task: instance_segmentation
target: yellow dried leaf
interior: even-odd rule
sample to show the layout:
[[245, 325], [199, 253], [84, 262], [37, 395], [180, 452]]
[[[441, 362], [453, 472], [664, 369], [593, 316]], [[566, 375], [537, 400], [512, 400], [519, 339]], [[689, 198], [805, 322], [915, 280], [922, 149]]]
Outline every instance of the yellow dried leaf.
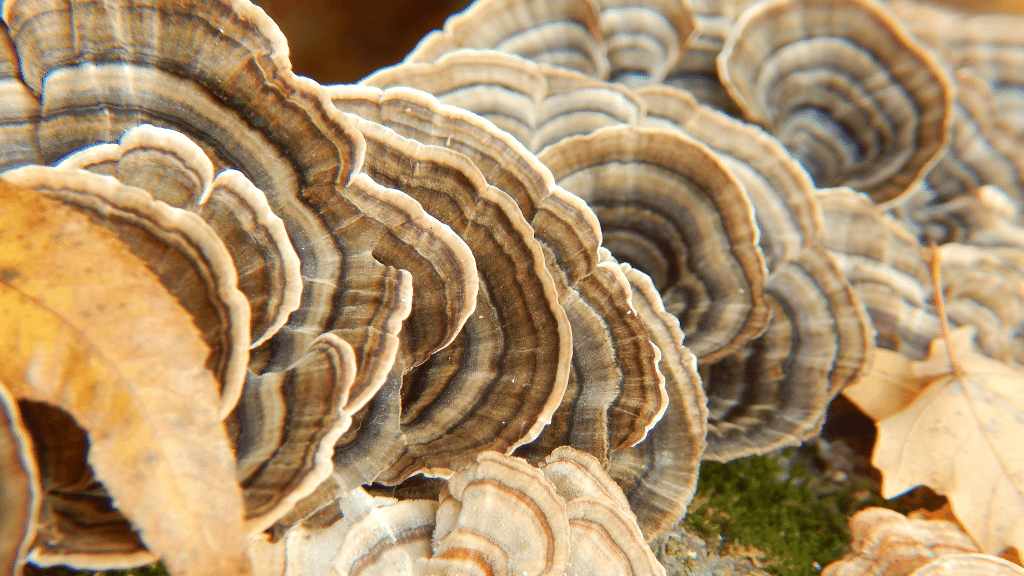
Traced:
[[869, 373], [841, 392], [862, 411], [876, 421], [883, 419], [905, 408], [923, 389], [931, 379], [917, 377], [912, 367], [912, 360], [896, 352], [878, 348], [874, 354], [873, 360]]
[[1024, 368], [994, 360], [972, 350], [969, 331], [954, 331], [949, 338], [957, 369], [953, 371], [946, 339], [935, 339], [928, 359], [910, 364], [914, 377], [927, 379], [928, 385], [904, 408], [878, 420], [878, 437], [872, 463], [883, 472], [882, 495], [889, 498], [923, 484], [947, 496], [957, 517], [986, 553], [999, 554], [1009, 546], [1024, 549], [1024, 385]]
[[21, 569], [26, 560], [27, 549], [35, 534], [34, 526], [39, 510], [40, 488], [37, 468], [33, 458], [31, 442], [27, 431], [21, 421], [17, 404], [6, 388], [0, 384], [0, 472], [0, 555], [0, 574], [21, 574]]
[[217, 416], [219, 384], [204, 366], [208, 351], [190, 317], [151, 272], [121, 242], [80, 213], [33, 192], [0, 182], [0, 309], [0, 339], [4, 355], [0, 376], [14, 396], [55, 405], [69, 413], [90, 436], [89, 462], [113, 498], [115, 506], [134, 524], [148, 548], [163, 559], [173, 574], [250, 574], [240, 489], [234, 477], [233, 457], [223, 425]]

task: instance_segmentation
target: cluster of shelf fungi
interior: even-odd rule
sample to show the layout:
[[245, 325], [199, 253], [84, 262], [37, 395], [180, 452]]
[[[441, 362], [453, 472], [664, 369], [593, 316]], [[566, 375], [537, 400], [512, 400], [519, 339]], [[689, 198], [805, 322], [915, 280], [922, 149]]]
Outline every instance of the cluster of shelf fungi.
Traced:
[[[955, 15], [906, 1], [846, 0], [480, 0], [423, 39], [405, 61], [351, 85], [324, 86], [291, 73], [285, 39], [264, 12], [245, 1], [6, 1], [0, 43], [0, 169], [4, 180], [59, 200], [107, 227], [144, 260], [190, 313], [211, 350], [206, 365], [219, 381], [219, 412], [231, 445], [254, 574], [664, 574], [647, 545], [684, 517], [701, 459], [724, 461], [798, 444], [818, 433], [830, 400], [868, 369], [876, 345], [920, 360], [941, 331], [923, 245], [938, 243], [950, 323], [976, 327], [979, 349], [1000, 361], [1024, 362], [1024, 239], [1018, 207], [1024, 194], [1024, 77], [1024, 51], [1015, 17]], [[68, 477], [53, 463], [86, 462], [85, 445], [39, 436], [33, 417], [73, 423], [7, 399], [11, 433], [35, 445], [34, 507], [12, 562], [100, 569], [164, 560], [173, 574], [189, 573], [188, 563], [149, 552], [145, 526], [112, 506], [120, 496], [96, 478]]]

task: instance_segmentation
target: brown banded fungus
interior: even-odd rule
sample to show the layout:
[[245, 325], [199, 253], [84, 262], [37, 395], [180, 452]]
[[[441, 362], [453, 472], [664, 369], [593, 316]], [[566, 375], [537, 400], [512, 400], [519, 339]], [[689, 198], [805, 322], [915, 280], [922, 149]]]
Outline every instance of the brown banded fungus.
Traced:
[[[565, 443], [605, 459], [609, 451], [639, 442], [664, 411], [665, 400], [661, 377], [656, 368], [656, 350], [642, 321], [636, 317], [629, 305], [629, 285], [607, 253], [599, 256], [600, 232], [596, 215], [578, 198], [556, 185], [550, 171], [518, 142], [480, 117], [441, 103], [421, 92], [398, 87], [381, 92], [374, 89], [337, 86], [330, 89], [336, 105], [380, 122], [422, 143], [445, 147], [463, 154], [480, 169], [487, 182], [509, 193], [529, 221], [545, 255], [545, 263], [554, 280], [559, 302], [568, 318], [573, 335], [573, 351], [568, 388], [557, 414], [539, 438], [522, 452], [540, 460], [554, 448]], [[398, 73], [410, 64], [392, 70]]]
[[683, 344], [684, 338], [677, 317], [666, 311], [660, 294], [648, 276], [626, 264], [621, 264], [632, 288], [632, 304], [638, 315], [649, 328], [652, 340], [663, 353], [659, 365], [665, 377], [669, 403], [664, 416], [641, 443], [612, 453], [609, 462], [609, 473], [623, 490], [648, 543], [674, 526], [684, 514], [696, 490], [698, 466], [706, 446], [707, 424], [707, 400], [697, 369], [696, 356]]
[[[920, 238], [942, 240], [943, 294], [952, 323], [975, 326], [981, 350], [1002, 359], [1020, 359], [1024, 304], [1020, 137], [999, 110], [1005, 91], [992, 78], [1020, 49], [977, 39], [975, 19], [962, 31], [919, 32], [959, 69], [955, 115], [950, 74], [875, 0], [556, 0], [480, 0], [423, 41], [405, 61], [353, 85], [324, 87], [292, 73], [283, 36], [263, 12], [245, 1], [12, 0], [4, 4], [0, 52], [0, 165], [4, 178], [32, 188], [105, 231], [138, 258], [201, 339], [194, 364], [209, 384], [195, 412], [212, 423], [235, 507], [239, 542], [248, 538], [259, 573], [421, 574], [664, 574], [646, 546], [678, 522], [694, 494], [699, 459], [725, 460], [798, 443], [818, 433], [828, 401], [863, 372], [875, 344], [921, 358], [940, 330]], [[125, 504], [126, 484], [91, 453], [104, 439], [80, 412], [61, 412], [21, 387], [0, 409], [12, 423], [6, 456], [20, 471], [4, 479], [23, 514], [12, 516], [3, 561], [113, 568], [164, 559], [175, 573], [190, 574], [181, 552], [153, 545], [153, 521]], [[755, 126], [698, 103], [705, 100], [760, 124]], [[228, 547], [246, 574], [245, 543]]]
[[[966, 241], [984, 219], [985, 208], [972, 202], [969, 197], [982, 195], [981, 187], [997, 188], [1008, 197], [1006, 205], [1019, 205], [1024, 198], [1024, 135], [1015, 132], [998, 113], [992, 91], [983, 80], [968, 67], [956, 71], [957, 93], [949, 147], [918, 187], [891, 206], [900, 217], [919, 230], [922, 239], [939, 243]], [[1009, 218], [1020, 220], [1013, 207]]]
[[876, 332], [875, 342], [879, 347], [900, 352], [909, 357], [919, 359], [926, 357], [930, 342], [940, 334], [940, 323], [931, 306], [931, 276], [921, 252], [922, 247], [910, 230], [899, 221], [886, 215], [867, 196], [846, 188], [822, 190], [820, 198], [825, 216], [821, 246], [829, 251], [837, 260], [842, 271], [866, 307]]
[[454, 342], [403, 376], [402, 431], [406, 439], [405, 454], [380, 481], [399, 481], [418, 471], [446, 475], [476, 452], [491, 449], [509, 450], [536, 437], [560, 401], [568, 378], [571, 341], [569, 325], [533, 230], [509, 195], [488, 184], [481, 173], [466, 157], [446, 149], [409, 140], [382, 125], [352, 116], [350, 120], [364, 134], [369, 152], [366, 170], [375, 180], [408, 193], [449, 226], [472, 248], [481, 280], [475, 309]]
[[731, 31], [718, 60], [719, 75], [747, 119], [760, 124], [777, 137], [806, 168], [819, 187], [846, 185], [869, 194], [878, 202], [899, 197], [928, 170], [947, 141], [953, 90], [947, 75], [929, 51], [915, 41], [890, 11], [874, 0], [777, 0], [760, 3], [745, 11]]
[[[454, 338], [476, 303], [475, 267], [467, 247], [444, 225], [424, 213], [415, 200], [354, 174], [361, 164], [364, 142], [315, 83], [290, 73], [283, 37], [263, 12], [250, 4], [105, 4], [102, 9], [85, 2], [61, 9], [13, 2], [4, 6], [10, 64], [16, 54], [19, 69], [10, 71], [8, 85], [36, 100], [39, 114], [5, 113], [3, 130], [30, 131], [40, 144], [40, 155], [8, 164], [58, 160], [84, 146], [99, 144], [55, 169], [25, 167], [4, 175], [91, 207], [99, 221], [121, 225], [123, 240], [165, 273], [168, 289], [181, 288], [179, 299], [208, 334], [215, 351], [208, 362], [222, 378], [221, 416], [238, 407], [228, 422], [239, 450], [241, 479], [247, 491], [249, 529], [261, 529], [289, 510], [291, 502], [312, 491], [329, 472], [334, 440], [383, 384], [399, 351], [399, 334], [413, 298], [410, 273], [379, 263], [372, 254], [377, 249], [428, 280], [428, 269], [445, 278], [443, 290], [423, 291], [433, 313], [432, 325], [444, 328], [428, 347], [439, 348]], [[136, 241], [154, 233], [185, 249], [183, 255], [167, 259], [153, 241]], [[161, 33], [121, 37], [108, 31], [120, 27], [157, 30]], [[95, 562], [69, 552], [60, 561], [96, 567]], [[152, 189], [152, 194], [119, 182], [114, 177]], [[71, 167], [77, 165], [114, 175], [89, 174]], [[174, 260], [199, 264], [193, 267], [171, 268]], [[147, 122], [162, 125], [122, 134]], [[242, 271], [242, 293], [235, 288], [237, 271]], [[249, 308], [259, 312], [250, 323]]]

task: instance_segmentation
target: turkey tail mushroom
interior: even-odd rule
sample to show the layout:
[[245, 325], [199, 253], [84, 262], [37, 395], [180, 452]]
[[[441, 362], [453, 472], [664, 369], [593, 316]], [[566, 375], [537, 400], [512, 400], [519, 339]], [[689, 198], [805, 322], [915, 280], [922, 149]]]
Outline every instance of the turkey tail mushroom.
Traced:
[[863, 305], [831, 256], [822, 248], [808, 247], [794, 260], [783, 264], [768, 277], [766, 288], [772, 307], [772, 317], [765, 332], [739, 352], [705, 368], [703, 380], [708, 396], [709, 421], [708, 444], [704, 459], [724, 461], [755, 454], [762, 454], [781, 447], [797, 445], [820, 432], [829, 403], [844, 387], [864, 374], [871, 361], [873, 346], [873, 329]]
[[920, 251], [922, 247], [910, 230], [900, 222], [886, 215], [866, 196], [847, 188], [821, 190], [820, 197], [825, 216], [821, 245], [835, 257], [843, 273], [865, 305], [876, 332], [875, 342], [878, 347], [900, 352], [911, 358], [925, 358], [932, 340], [940, 335], [940, 323], [929, 303], [931, 296], [931, 276]]
[[442, 102], [475, 112], [511, 134], [533, 152], [572, 135], [589, 133], [603, 126], [634, 122], [642, 115], [642, 103], [627, 89], [572, 71], [491, 50], [458, 50], [429, 62], [408, 62], [380, 70], [364, 79], [362, 83], [384, 88], [398, 86], [418, 88], [434, 95]]
[[[909, 225], [918, 228], [921, 239], [938, 243], [966, 241], [968, 237], [980, 231], [976, 229], [985, 211], [982, 187], [999, 188], [1007, 197], [1006, 205], [1019, 205], [1024, 199], [1024, 135], [1018, 133], [999, 117], [992, 91], [986, 83], [968, 67], [956, 70], [957, 93], [949, 147], [918, 187], [890, 206]], [[1010, 219], [1020, 220], [1014, 206]], [[974, 196], [979, 202], [971, 201]]]
[[845, 185], [870, 194], [877, 202], [898, 198], [930, 168], [947, 142], [954, 88], [947, 74], [928, 50], [915, 41], [889, 10], [875, 0], [775, 0], [757, 4], [744, 12], [731, 31], [718, 60], [719, 76], [746, 117], [773, 132], [806, 168], [819, 187]]
[[656, 363], [657, 353], [647, 330], [629, 306], [629, 286], [608, 254], [599, 252], [601, 237], [597, 216], [579, 198], [556, 185], [550, 171], [522, 145], [480, 117], [466, 111], [443, 105], [425, 93], [401, 87], [380, 92], [373, 88], [331, 87], [330, 91], [337, 106], [381, 122], [418, 141], [455, 150], [470, 159], [480, 169], [487, 181], [510, 194], [531, 224], [544, 253], [545, 260], [573, 332], [573, 352], [569, 385], [552, 423], [521, 454], [540, 460], [558, 445], [570, 444], [605, 460], [609, 451], [638, 442], [661, 416], [666, 400]]
[[[570, 328], [532, 228], [509, 195], [488, 184], [477, 168], [464, 156], [437, 146], [423, 145], [403, 137], [383, 125], [352, 116], [352, 121], [364, 133], [370, 152], [366, 170], [376, 180], [406, 192], [452, 228], [472, 248], [481, 280], [476, 309], [453, 343], [407, 373], [403, 380], [402, 430], [407, 440], [405, 453], [391, 471], [377, 480], [389, 483], [399, 481], [418, 471], [446, 475], [476, 453], [490, 449], [509, 450], [536, 437], [550, 418], [564, 392], [568, 376], [571, 347]], [[449, 433], [457, 426], [461, 433]]]
[[83, 1], [61, 6], [27, 2], [6, 2], [2, 11], [18, 60], [20, 78], [41, 105], [35, 130], [42, 161], [51, 163], [89, 144], [118, 141], [125, 130], [146, 122], [179, 131], [202, 146], [216, 169], [231, 168], [239, 170], [266, 194], [271, 209], [281, 218], [301, 263], [303, 306], [291, 313], [288, 324], [254, 351], [250, 366], [257, 372], [280, 369], [292, 364], [316, 335], [329, 326], [340, 267], [337, 247], [330, 241], [330, 227], [317, 214], [330, 207], [361, 164], [364, 146], [361, 136], [348, 125], [317, 84], [291, 73], [285, 40], [273, 22], [259, 8], [247, 3], [136, 3], [121, 1], [102, 5]]
[[696, 490], [698, 468], [706, 446], [708, 414], [707, 399], [697, 368], [696, 356], [683, 344], [684, 337], [677, 318], [665, 310], [661, 296], [648, 276], [626, 264], [621, 265], [633, 289], [631, 302], [650, 331], [652, 340], [662, 352], [660, 367], [665, 377], [669, 403], [664, 416], [643, 441], [632, 447], [613, 452], [609, 460], [609, 473], [623, 490], [645, 539], [650, 542], [677, 524], [684, 514]]
[[1017, 134], [1024, 135], [1024, 44], [1021, 40], [1020, 33], [1024, 18], [1018, 14], [965, 14], [910, 0], [896, 0], [891, 3], [893, 9], [913, 34], [939, 53], [952, 69], [968, 68], [983, 79], [995, 93], [996, 108], [1001, 119], [1014, 129]]
[[543, 151], [538, 157], [549, 167], [560, 185], [588, 201], [601, 221], [605, 246], [619, 259], [650, 275], [666, 302], [666, 308], [678, 316], [689, 347], [702, 361], [713, 361], [731, 353], [761, 332], [769, 320], [764, 294], [765, 267], [751, 205], [740, 184], [707, 147], [677, 131], [626, 126], [601, 129], [592, 134], [565, 139]]
[[449, 18], [443, 30], [428, 34], [406, 58], [406, 62], [431, 62], [444, 54], [460, 48], [493, 49], [518, 55], [533, 61], [551, 64], [599, 78], [606, 78], [609, 72], [609, 62], [604, 50], [600, 8], [596, 0], [484, 0], [473, 4], [466, 10]]
[[681, 130], [711, 148], [742, 185], [753, 206], [760, 234], [760, 244], [769, 272], [783, 262], [796, 258], [803, 247], [815, 244], [820, 236], [823, 216], [813, 183], [805, 170], [792, 158], [779, 141], [756, 126], [738, 120], [699, 103], [687, 92], [667, 86], [650, 86], [637, 89], [637, 94], [646, 102], [646, 114], [639, 124], [654, 127], [669, 127]]

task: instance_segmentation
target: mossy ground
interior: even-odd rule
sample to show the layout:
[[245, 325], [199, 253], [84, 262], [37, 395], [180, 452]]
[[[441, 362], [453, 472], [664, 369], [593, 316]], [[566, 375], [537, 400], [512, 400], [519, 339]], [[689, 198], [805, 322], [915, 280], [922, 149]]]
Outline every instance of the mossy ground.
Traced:
[[686, 530], [701, 537], [710, 551], [720, 555], [747, 556], [755, 566], [777, 576], [812, 576], [818, 574], [822, 567], [846, 554], [850, 549], [850, 536], [847, 523], [850, 515], [867, 506], [881, 506], [905, 512], [923, 506], [921, 493], [890, 501], [882, 500], [875, 480], [868, 477], [826, 474], [814, 464], [813, 448], [805, 447], [800, 449], [788, 449], [768, 455], [740, 459], [724, 464], [713, 462], [703, 462], [696, 496], [682, 525]]

